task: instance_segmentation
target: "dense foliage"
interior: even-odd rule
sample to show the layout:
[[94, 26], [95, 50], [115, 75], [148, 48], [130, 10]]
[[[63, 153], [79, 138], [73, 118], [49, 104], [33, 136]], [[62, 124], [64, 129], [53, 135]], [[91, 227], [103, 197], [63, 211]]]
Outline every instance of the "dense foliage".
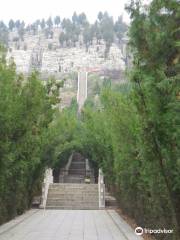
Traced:
[[48, 127], [53, 118], [53, 115], [55, 110], [54, 106], [58, 103], [58, 90], [59, 86], [51, 81], [45, 86], [43, 86], [39, 79], [37, 74], [33, 74], [27, 79], [20, 75], [16, 75], [14, 63], [7, 65], [4, 58], [4, 54], [1, 54], [0, 61], [0, 223], [4, 222], [22, 212], [29, 207], [33, 196], [37, 192], [40, 185], [42, 174], [47, 164], [46, 159], [43, 157], [45, 148], [48, 143]]
[[[173, 0], [166, 1], [154, 0], [148, 8], [141, 6], [139, 2], [131, 3], [128, 7], [132, 20], [129, 36], [133, 57], [133, 68], [129, 75], [130, 81], [128, 85], [123, 85], [115, 90], [111, 86], [111, 84], [104, 84], [104, 89], [101, 93], [100, 98], [96, 98], [95, 102], [88, 100], [84, 108], [80, 118], [80, 123], [75, 126], [79, 128], [79, 133], [75, 130], [72, 139], [73, 145], [72, 149], [76, 148], [90, 158], [95, 167], [102, 167], [106, 178], [106, 182], [116, 194], [120, 205], [124, 211], [134, 218], [140, 226], [155, 229], [174, 229], [174, 235], [155, 235], [159, 239], [179, 239], [180, 217], [179, 198], [180, 200], [180, 136], [179, 132], [180, 118], [179, 109], [180, 105], [179, 100], [179, 25], [179, 6], [177, 1]], [[77, 140], [78, 144], [74, 144]]]
[[143, 9], [139, 4], [129, 6], [129, 10], [132, 18], [132, 24], [130, 32], [130, 42], [134, 56], [134, 67], [131, 78], [134, 85], [134, 101], [141, 119], [142, 128], [141, 137], [143, 144], [143, 154], [147, 162], [150, 163], [150, 175], [155, 179], [149, 182], [155, 189], [157, 195], [159, 192], [159, 199], [157, 200], [162, 208], [169, 209], [169, 218], [173, 224], [176, 231], [179, 231], [180, 215], [179, 217], [180, 181], [180, 164], [179, 160], [180, 152], [180, 138], [178, 126], [180, 122], [179, 107], [180, 106], [179, 99], [179, 60], [180, 56], [179, 51], [179, 39], [180, 35], [179, 26], [179, 4], [177, 0], [163, 1], [152, 1], [148, 10]]
[[[180, 136], [179, 127], [180, 121], [179, 106], [179, 35], [179, 6], [177, 1], [174, 0], [170, 1], [153, 1], [149, 7], [143, 8], [139, 2], [133, 3], [128, 7], [132, 20], [130, 31], [130, 44], [133, 55], [134, 66], [130, 75], [131, 81], [129, 91], [121, 93], [112, 92], [105, 91], [102, 95], [101, 100], [102, 106], [100, 110], [85, 110], [86, 148], [88, 154], [94, 160], [103, 168], [108, 183], [115, 187], [118, 198], [123, 209], [136, 219], [140, 226], [152, 228], [160, 228], [174, 229], [174, 234], [170, 236], [166, 236], [166, 239], [179, 239], [180, 219], [180, 210], [179, 206], [180, 192]], [[159, 238], [164, 239], [164, 235], [158, 235]]]

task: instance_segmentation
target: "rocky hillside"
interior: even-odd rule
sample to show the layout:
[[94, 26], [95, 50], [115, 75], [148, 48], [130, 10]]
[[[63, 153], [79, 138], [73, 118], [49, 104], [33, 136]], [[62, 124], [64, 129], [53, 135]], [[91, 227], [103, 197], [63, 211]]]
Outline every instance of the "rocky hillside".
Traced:
[[41, 30], [37, 35], [32, 35], [29, 33], [25, 33], [23, 41], [14, 42], [13, 40], [17, 34], [16, 30], [9, 34], [10, 38], [9, 43], [9, 50], [7, 54], [7, 58], [10, 59], [12, 56], [16, 63], [18, 72], [28, 73], [32, 67], [36, 68], [42, 73], [47, 73], [52, 74], [56, 73], [69, 72], [76, 72], [83, 68], [89, 71], [96, 71], [109, 69], [124, 70], [125, 68], [125, 60], [126, 54], [125, 50], [126, 44], [125, 38], [121, 44], [113, 43], [110, 48], [107, 57], [105, 57], [105, 53], [106, 45], [103, 39], [98, 44], [96, 39], [93, 39], [93, 43], [87, 49], [85, 45], [79, 41], [72, 47], [65, 47], [60, 45], [58, 37], [61, 31], [61, 29], [57, 28], [53, 28], [53, 38], [47, 39]]
[[106, 13], [99, 13], [97, 21], [93, 24], [89, 23], [85, 15], [81, 14], [79, 16], [74, 13], [72, 20], [68, 19], [64, 19], [60, 22], [60, 17], [56, 17], [53, 24], [51, 17], [46, 21], [37, 21], [31, 25], [26, 26], [21, 22], [13, 22], [13, 19], [9, 23], [7, 47], [8, 45], [7, 60], [13, 59], [15, 62], [17, 67], [17, 71], [26, 74], [28, 74], [34, 70], [39, 71], [43, 80], [46, 80], [48, 77], [53, 76], [57, 79], [65, 79], [65, 85], [62, 93], [63, 99], [67, 99], [65, 105], [69, 102], [71, 98], [76, 96], [77, 86], [77, 73], [80, 71], [87, 71], [92, 82], [89, 82], [89, 86], [91, 90], [97, 85], [97, 81], [102, 82], [98, 79], [110, 78], [114, 81], [124, 81], [123, 74], [124, 70], [129, 64], [129, 58], [126, 50], [127, 40], [126, 35], [127, 27], [125, 23], [123, 23], [122, 18], [119, 18], [117, 22], [113, 23], [113, 18]]

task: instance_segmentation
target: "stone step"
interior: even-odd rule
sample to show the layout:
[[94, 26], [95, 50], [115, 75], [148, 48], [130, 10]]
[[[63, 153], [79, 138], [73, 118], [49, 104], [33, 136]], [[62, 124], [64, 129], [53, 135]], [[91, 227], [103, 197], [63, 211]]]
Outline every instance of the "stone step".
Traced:
[[[70, 187], [64, 186], [57, 186], [59, 185], [54, 186], [50, 185], [50, 188], [55, 189], [95, 189], [99, 187], [97, 186], [89, 186], [94, 183], [86, 184], [88, 183], [65, 183], [66, 184], [72, 185]], [[77, 184], [81, 185], [82, 186], [77, 186]], [[63, 183], [61, 183], [61, 184], [65, 184]], [[77, 177], [76, 179], [78, 179]], [[95, 185], [97, 185], [96, 183]], [[74, 188], [73, 186], [74, 184]]]
[[[85, 182], [85, 178], [74, 178], [68, 177], [66, 178], [60, 179], [61, 184], [62, 183], [77, 184], [77, 183], [80, 184], [84, 184]], [[95, 183], [95, 179], [94, 178], [90, 178], [90, 183], [94, 183]], [[89, 183], [85, 183], [88, 184], [89, 184]]]
[[96, 195], [92, 196], [86, 196], [78, 195], [80, 196], [75, 196], [69, 197], [71, 196], [66, 195], [59, 197], [60, 196], [55, 196], [49, 195], [48, 198], [48, 202], [49, 200], [56, 201], [91, 201], [93, 202], [98, 200], [98, 196], [97, 195], [95, 196]]
[[72, 205], [87, 204], [96, 204], [98, 203], [98, 199], [75, 199], [69, 200], [71, 199], [48, 199], [47, 201], [47, 205], [55, 205], [53, 204], [58, 205], [56, 204], [61, 205]]
[[69, 174], [65, 175], [66, 177], [71, 176], [69, 177], [80, 178], [84, 178], [84, 174], [80, 175], [82, 174], [76, 175], [78, 174]]
[[68, 195], [66, 194], [75, 195], [81, 195], [79, 194], [83, 195], [82, 194], [86, 195], [90, 195], [98, 193], [98, 189], [81, 189], [75, 190], [71, 189], [67, 190], [69, 189], [49, 189], [48, 192], [48, 194], [59, 194], [64, 195], [64, 194]]
[[98, 205], [98, 200], [91, 201], [87, 199], [85, 200], [73, 200], [75, 201], [67, 200], [56, 200], [48, 199], [47, 203], [45, 204], [48, 206], [52, 205], [61, 206], [75, 206], [79, 205], [77, 206], [81, 205], [84, 206], [89, 205], [87, 206], [92, 205]]
[[84, 183], [85, 181], [85, 179], [83, 178], [76, 178], [69, 176], [65, 177], [64, 177], [63, 181], [66, 183]]
[[76, 169], [76, 167], [85, 169], [86, 164], [84, 163], [86, 162], [72, 162], [70, 167], [73, 167], [71, 168], [75, 167]]
[[70, 167], [69, 170], [69, 172], [67, 173], [72, 174], [70, 172], [74, 170], [74, 171], [78, 172], [82, 172], [82, 174], [85, 174], [86, 170], [85, 172], [85, 168], [80, 168], [82, 167], [76, 168]]
[[58, 176], [61, 178], [68, 177], [71, 176], [69, 177], [80, 178], [85, 178], [86, 176], [84, 173], [84, 172], [80, 174], [76, 174], [78, 173], [73, 171], [71, 172], [73, 173], [65, 175], [61, 174]]
[[74, 173], [76, 174], [70, 174], [65, 176], [65, 177], [69, 177], [80, 178], [85, 178], [85, 175], [83, 174], [78, 174]]
[[60, 196], [66, 195], [68, 194], [69, 196], [80, 195], [94, 195], [98, 193], [98, 192], [97, 188], [96, 190], [89, 190], [91, 191], [87, 190], [85, 190], [73, 191], [75, 192], [68, 190], [63, 191], [65, 190], [59, 190], [49, 189], [48, 194], [48, 195], [53, 194], [58, 194]]
[[85, 171], [85, 164], [83, 163], [84, 164], [80, 163], [76, 162], [78, 163], [72, 163], [70, 167], [70, 169], [80, 169]]
[[46, 206], [46, 209], [61, 210], [98, 210], [99, 208], [99, 206], [56, 206], [50, 205], [52, 206]]
[[62, 205], [60, 206], [65, 205], [63, 206], [70, 205], [80, 205], [84, 204], [85, 205], [98, 204], [98, 199], [91, 200], [87, 199], [83, 200], [82, 199], [74, 200], [62, 200], [58, 199], [52, 200], [54, 199], [48, 199], [47, 203], [45, 204], [50, 205]]
[[86, 174], [86, 173], [85, 169], [74, 169], [70, 168], [68, 172], [69, 175], [78, 175], [85, 176]]
[[81, 196], [79, 195], [84, 196], [82, 195], [87, 196], [94, 196], [99, 193], [98, 192], [97, 190], [89, 191], [78, 191], [74, 192], [70, 191], [59, 191], [49, 190], [48, 192], [48, 196], [54, 195], [65, 196], [67, 195], [71, 197], [74, 196]]
[[88, 200], [75, 200], [77, 201], [73, 200], [75, 201], [69, 200], [65, 200], [67, 201], [63, 200], [55, 199], [56, 200], [50, 199], [48, 199], [46, 205], [52, 205], [67, 206], [85, 205], [89, 206], [90, 205], [96, 205], [98, 204], [98, 200], [94, 201], [96, 200], [92, 201], [91, 199], [91, 201], [87, 199]]
[[76, 163], [85, 164], [85, 160], [72, 160], [71, 164], [72, 163]]
[[69, 200], [65, 199], [67, 200], [61, 199], [48, 199], [46, 204], [49, 205], [55, 205], [53, 204], [62, 206], [71, 205], [73, 206], [76, 205], [74, 206], [84, 204], [90, 205], [91, 204], [96, 204], [98, 203], [98, 199], [79, 199]]
[[93, 209], [91, 210], [99, 209], [99, 206], [97, 205], [92, 206], [91, 204], [90, 206], [84, 205], [80, 205], [74, 206], [68, 205], [70, 206], [60, 206], [54, 205], [50, 205], [45, 207], [47, 208], [45, 209], [60, 209], [71, 210], [69, 209], [74, 210], [84, 210]]
[[73, 159], [71, 163], [84, 163], [85, 165], [85, 160], [81, 159]]
[[52, 183], [54, 184], [50, 184], [50, 188], [56, 188], [60, 189], [58, 188], [67, 189], [72, 189], [70, 188], [75, 189], [87, 189], [88, 187], [88, 189], [92, 188], [90, 189], [94, 188], [98, 188], [98, 184], [91, 184], [93, 183], [89, 184], [76, 184], [60, 183]]
[[68, 193], [68, 194], [63, 192], [59, 193], [60, 192], [48, 192], [48, 197], [57, 198], [63, 198], [68, 197], [66, 198], [70, 199], [74, 197], [96, 197], [98, 195], [98, 191], [94, 192], [86, 193], [88, 192], [83, 193], [85, 192], [81, 193], [74, 193], [76, 194], [72, 193]]
[[71, 188], [69, 189], [55, 188], [51, 188], [48, 190], [48, 194], [64, 194], [68, 195], [66, 194], [75, 195], [82, 194], [87, 195], [92, 194], [90, 195], [95, 194], [99, 193], [98, 192], [98, 189], [96, 188], [86, 188], [82, 189], [84, 188], [80, 189], [81, 188], [77, 189], [77, 188], [75, 189]]

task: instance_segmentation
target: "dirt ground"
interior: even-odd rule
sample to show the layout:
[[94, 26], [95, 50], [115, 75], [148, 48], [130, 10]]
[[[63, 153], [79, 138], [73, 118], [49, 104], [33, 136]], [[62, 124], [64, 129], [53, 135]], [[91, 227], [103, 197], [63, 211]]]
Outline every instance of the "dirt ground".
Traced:
[[[134, 230], [137, 226], [138, 228], [138, 226], [135, 221], [136, 220], [131, 219], [131, 218], [124, 214], [122, 210], [118, 208], [117, 210], [116, 208], [117, 213], [130, 225]], [[155, 238], [148, 234], [143, 234], [142, 236], [144, 240], [155, 240]]]

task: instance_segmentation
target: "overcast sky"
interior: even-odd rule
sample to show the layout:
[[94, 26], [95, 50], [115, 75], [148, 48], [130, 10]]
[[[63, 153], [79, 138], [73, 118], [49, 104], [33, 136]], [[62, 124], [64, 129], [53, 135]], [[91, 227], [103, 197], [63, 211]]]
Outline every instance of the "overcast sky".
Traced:
[[55, 17], [53, 16], [60, 15], [62, 19], [64, 17], [71, 17], [74, 11], [78, 13], [85, 12], [88, 18], [91, 22], [95, 20], [98, 12], [101, 11], [108, 11], [110, 15], [111, 15], [116, 19], [119, 15], [123, 14], [125, 21], [128, 21], [128, 15], [124, 9], [124, 5], [130, 1], [128, 0], [4, 0], [1, 2], [0, 13], [0, 19], [7, 23], [11, 18], [15, 20], [17, 19], [24, 20], [27, 24], [37, 19], [46, 18], [50, 16]]

